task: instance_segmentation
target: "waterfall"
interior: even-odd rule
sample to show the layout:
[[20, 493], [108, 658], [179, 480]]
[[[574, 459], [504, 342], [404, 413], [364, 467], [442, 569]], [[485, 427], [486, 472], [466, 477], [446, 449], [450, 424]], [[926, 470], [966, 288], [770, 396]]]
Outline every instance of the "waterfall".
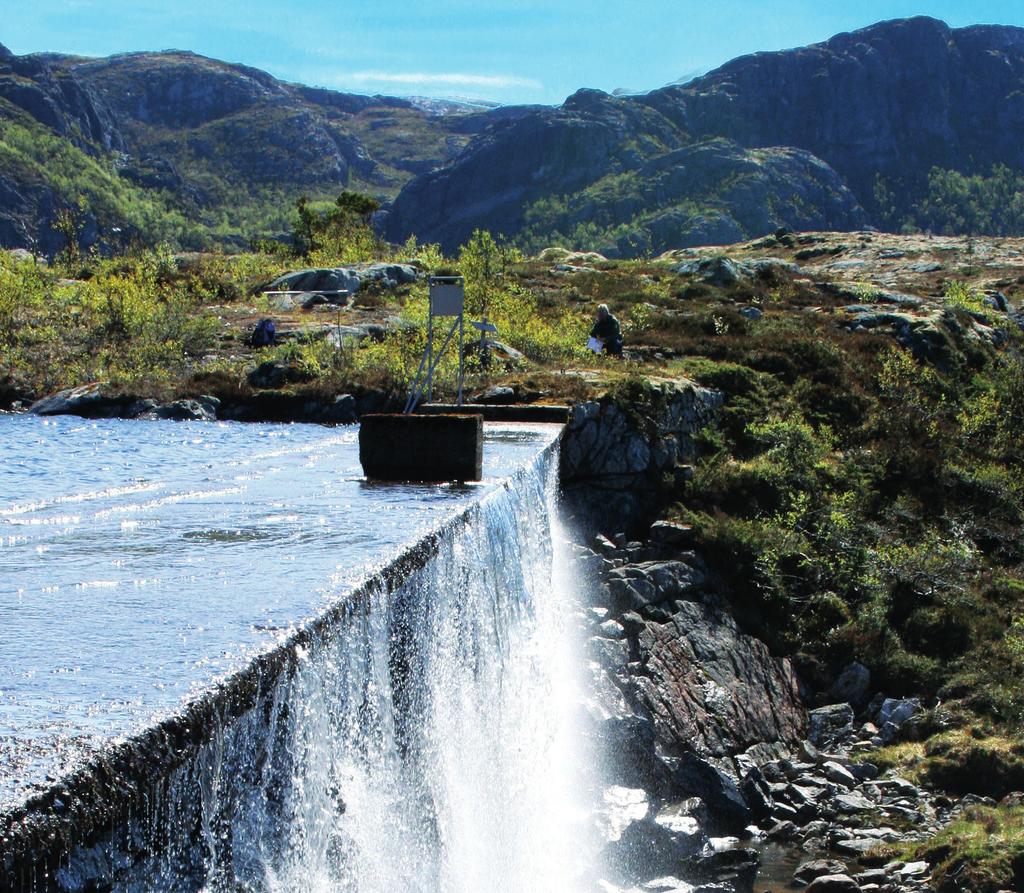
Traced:
[[197, 749], [131, 799], [132, 806], [97, 840], [76, 846], [63, 859], [48, 888], [189, 891], [350, 891], [384, 893], [574, 890], [585, 872], [577, 776], [585, 761], [574, 719], [580, 699], [576, 686], [575, 617], [568, 590], [555, 505], [557, 486], [557, 447], [544, 450], [530, 466], [471, 505], [464, 513], [365, 585], [287, 645], [288, 654], [257, 673], [246, 709], [216, 708]]

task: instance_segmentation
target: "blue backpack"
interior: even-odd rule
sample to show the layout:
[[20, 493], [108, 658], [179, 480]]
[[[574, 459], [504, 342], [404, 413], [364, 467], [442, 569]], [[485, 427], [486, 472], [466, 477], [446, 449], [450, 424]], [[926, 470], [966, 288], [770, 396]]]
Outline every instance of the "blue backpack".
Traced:
[[265, 346], [274, 345], [276, 338], [276, 326], [272, 319], [266, 318], [260, 320], [256, 326], [252, 336], [251, 341], [253, 346]]

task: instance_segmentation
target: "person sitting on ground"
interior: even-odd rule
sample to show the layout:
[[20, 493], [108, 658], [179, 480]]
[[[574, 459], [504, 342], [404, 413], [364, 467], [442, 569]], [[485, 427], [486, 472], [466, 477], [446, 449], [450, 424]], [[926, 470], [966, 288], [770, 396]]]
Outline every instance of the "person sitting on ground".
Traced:
[[605, 353], [616, 356], [621, 356], [623, 344], [620, 323], [611, 313], [607, 304], [600, 304], [597, 309], [596, 321], [589, 335], [601, 342]]

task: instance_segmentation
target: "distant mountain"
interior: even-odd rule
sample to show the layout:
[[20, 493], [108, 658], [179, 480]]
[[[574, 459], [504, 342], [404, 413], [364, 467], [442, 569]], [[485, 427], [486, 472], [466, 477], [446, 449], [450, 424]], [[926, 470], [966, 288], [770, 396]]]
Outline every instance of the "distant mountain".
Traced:
[[537, 245], [550, 239], [625, 255], [763, 234], [776, 225], [840, 229], [885, 221], [875, 194], [880, 178], [899, 217], [923, 194], [932, 167], [983, 173], [997, 163], [1024, 170], [1024, 28], [993, 26], [953, 29], [932, 18], [886, 22], [806, 48], [746, 56], [682, 85], [672, 85], [641, 96], [612, 96], [593, 90], [581, 90], [558, 109], [540, 109], [505, 126], [494, 127], [446, 165], [409, 182], [396, 201], [387, 225], [390, 238], [410, 233], [453, 247], [479, 225]]
[[[62, 244], [51, 226], [59, 208], [83, 197], [88, 211], [82, 242], [107, 244], [164, 239], [185, 247], [245, 243], [249, 237], [284, 233], [297, 196], [330, 197], [347, 188], [369, 192], [386, 201], [385, 234], [396, 242], [412, 234], [453, 250], [479, 226], [506, 235], [529, 249], [556, 243], [624, 256], [754, 237], [778, 228], [847, 230], [867, 226], [929, 225], [936, 219], [947, 229], [1024, 227], [1024, 212], [1004, 215], [1002, 205], [1024, 190], [1024, 29], [997, 25], [954, 29], [932, 18], [885, 22], [808, 47], [741, 57], [701, 77], [643, 94], [617, 95], [581, 89], [561, 106], [492, 107], [476, 102], [356, 95], [283, 82], [262, 71], [178, 51], [130, 54], [98, 59], [46, 54], [19, 57], [0, 47], [0, 246], [35, 244], [51, 252]], [[939, 183], [949, 193], [935, 196], [935, 171], [960, 172], [965, 179]], [[983, 179], [999, 165], [998, 190]]]
[[612, 97], [598, 91], [579, 91], [560, 108], [544, 108], [500, 124], [494, 124], [448, 165], [414, 179], [401, 191], [388, 217], [387, 237], [400, 240], [412, 232], [451, 251], [479, 227], [499, 232], [535, 249], [556, 241], [574, 247], [596, 248], [611, 256], [626, 256], [694, 244], [725, 244], [785, 226], [802, 229], [855, 229], [867, 224], [867, 215], [833, 168], [809, 153], [788, 147], [748, 149], [729, 139], [694, 140], [674, 122], [644, 101]]
[[485, 125], [473, 119], [487, 112], [487, 106], [455, 101], [356, 95], [286, 83], [254, 68], [220, 62], [187, 52], [139, 53], [95, 59], [49, 54], [19, 57], [0, 49], [0, 244], [21, 245], [37, 237], [43, 248], [52, 250], [61, 243], [50, 227], [56, 208], [83, 194], [90, 209], [92, 238], [117, 228], [127, 237], [168, 237], [177, 242], [244, 241], [244, 237], [287, 229], [289, 209], [299, 194], [330, 197], [349, 187], [390, 199], [411, 176], [433, 169], [453, 157]]

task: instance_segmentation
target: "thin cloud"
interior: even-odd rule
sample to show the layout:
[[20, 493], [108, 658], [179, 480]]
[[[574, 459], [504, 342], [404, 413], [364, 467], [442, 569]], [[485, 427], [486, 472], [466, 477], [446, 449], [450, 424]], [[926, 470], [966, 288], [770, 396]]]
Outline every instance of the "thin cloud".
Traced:
[[543, 90], [543, 84], [535, 79], [503, 75], [481, 75], [461, 73], [391, 72], [377, 71], [360, 71], [338, 76], [337, 80], [345, 80], [361, 83], [381, 83], [417, 86], [470, 87], [498, 89], [521, 88], [539, 90]]

